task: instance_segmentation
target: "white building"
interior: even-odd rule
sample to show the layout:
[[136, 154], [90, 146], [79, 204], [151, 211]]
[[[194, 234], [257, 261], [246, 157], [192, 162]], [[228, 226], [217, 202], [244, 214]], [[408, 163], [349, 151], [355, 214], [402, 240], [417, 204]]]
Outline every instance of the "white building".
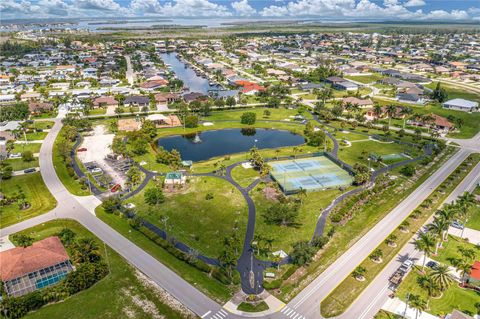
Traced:
[[479, 103], [477, 102], [467, 100], [459, 98], [457, 98], [445, 102], [443, 103], [443, 107], [449, 109], [463, 111], [469, 112], [473, 112], [478, 110]]

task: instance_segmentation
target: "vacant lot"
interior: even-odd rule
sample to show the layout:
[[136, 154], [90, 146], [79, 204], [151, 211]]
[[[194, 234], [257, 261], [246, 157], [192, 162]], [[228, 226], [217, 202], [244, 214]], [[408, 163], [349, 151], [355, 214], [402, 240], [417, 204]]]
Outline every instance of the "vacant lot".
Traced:
[[0, 221], [1, 229], [5, 227], [47, 212], [56, 206], [56, 201], [47, 189], [39, 172], [13, 177], [11, 179], [3, 180], [0, 184], [0, 192], [4, 194], [7, 198], [15, 195], [21, 190], [17, 187], [20, 186], [25, 195], [27, 201], [30, 205], [29, 209], [21, 210], [16, 202], [9, 205], [3, 206], [0, 210]]

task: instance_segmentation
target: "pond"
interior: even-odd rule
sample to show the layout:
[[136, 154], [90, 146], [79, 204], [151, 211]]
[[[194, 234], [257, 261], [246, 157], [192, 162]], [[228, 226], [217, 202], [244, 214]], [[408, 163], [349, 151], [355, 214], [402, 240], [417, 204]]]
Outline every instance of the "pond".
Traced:
[[242, 129], [228, 129], [200, 132], [196, 134], [180, 135], [162, 138], [157, 141], [157, 145], [169, 151], [175, 149], [181, 153], [182, 160], [200, 161], [209, 159], [214, 157], [248, 151], [255, 146], [259, 149], [275, 148], [302, 145], [305, 141], [303, 136], [283, 130], [244, 128]]
[[198, 76], [195, 72], [190, 66], [186, 66], [186, 64], [179, 59], [177, 53], [163, 53], [159, 55], [163, 61], [167, 64], [171, 66], [171, 69], [175, 74], [177, 78], [183, 81], [184, 85], [189, 88], [190, 92], [198, 92], [207, 95], [208, 91], [211, 87], [208, 80], [205, 78]]

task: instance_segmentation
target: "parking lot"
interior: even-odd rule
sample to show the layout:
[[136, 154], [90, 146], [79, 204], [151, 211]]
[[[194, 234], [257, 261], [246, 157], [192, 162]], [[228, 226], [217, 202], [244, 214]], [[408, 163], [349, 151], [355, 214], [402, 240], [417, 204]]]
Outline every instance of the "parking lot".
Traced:
[[84, 136], [81, 144], [78, 149], [77, 156], [84, 166], [87, 171], [90, 172], [97, 182], [99, 184], [106, 187], [118, 184], [124, 187], [126, 179], [125, 175], [126, 169], [130, 167], [123, 161], [116, 159], [112, 156], [111, 144], [115, 135], [106, 133], [106, 128], [102, 125], [94, 126], [94, 129], [91, 135]]

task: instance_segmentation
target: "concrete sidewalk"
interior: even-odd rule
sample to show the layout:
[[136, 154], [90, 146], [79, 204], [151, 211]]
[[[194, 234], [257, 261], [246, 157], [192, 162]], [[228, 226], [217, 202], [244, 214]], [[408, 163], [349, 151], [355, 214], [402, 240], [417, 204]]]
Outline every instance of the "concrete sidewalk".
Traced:
[[391, 298], [383, 305], [382, 309], [398, 315], [403, 316], [408, 319], [416, 319], [414, 318], [423, 319], [438, 319], [439, 317], [430, 314], [424, 311], [418, 314], [418, 317], [416, 317], [416, 310], [409, 307], [406, 309], [406, 303], [397, 298]]

